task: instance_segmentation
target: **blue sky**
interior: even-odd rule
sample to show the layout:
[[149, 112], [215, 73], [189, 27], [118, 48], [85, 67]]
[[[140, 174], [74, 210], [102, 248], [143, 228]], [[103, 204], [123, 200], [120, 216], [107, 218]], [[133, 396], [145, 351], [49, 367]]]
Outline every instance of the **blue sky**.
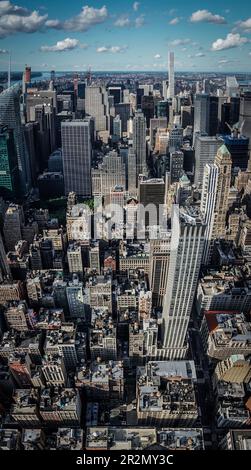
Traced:
[[139, 2], [106, 0], [102, 1], [82, 0], [18, 0], [14, 1], [0, 0], [0, 70], [6, 70], [8, 61], [8, 50], [12, 52], [13, 70], [22, 70], [25, 64], [29, 64], [35, 70], [48, 70], [55, 69], [59, 71], [69, 70], [84, 71], [90, 66], [94, 70], [167, 70], [167, 50], [173, 50], [175, 54], [175, 69], [183, 71], [251, 71], [251, 9], [250, 2], [243, 0], [239, 2], [222, 0], [206, 2], [196, 1], [143, 0]]

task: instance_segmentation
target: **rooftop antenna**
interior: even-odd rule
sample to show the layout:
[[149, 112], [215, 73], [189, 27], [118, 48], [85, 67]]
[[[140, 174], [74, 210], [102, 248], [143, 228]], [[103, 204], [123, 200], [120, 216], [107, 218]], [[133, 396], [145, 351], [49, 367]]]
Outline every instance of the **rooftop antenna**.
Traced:
[[11, 84], [11, 53], [9, 50], [9, 61], [8, 76], [8, 88], [10, 88]]

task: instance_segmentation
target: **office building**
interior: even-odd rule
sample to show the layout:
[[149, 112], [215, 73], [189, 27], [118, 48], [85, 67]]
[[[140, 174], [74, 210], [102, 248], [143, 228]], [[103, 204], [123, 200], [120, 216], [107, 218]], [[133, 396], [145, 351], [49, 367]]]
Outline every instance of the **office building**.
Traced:
[[208, 133], [209, 131], [209, 95], [205, 94], [196, 94], [195, 98], [194, 107], [194, 134], [198, 132], [201, 133]]
[[215, 159], [215, 163], [218, 168], [218, 178], [217, 193], [215, 211], [215, 216], [212, 236], [215, 238], [224, 238], [226, 233], [226, 219], [228, 208], [228, 199], [230, 190], [231, 180], [231, 171], [232, 165], [231, 156], [228, 150], [224, 144], [218, 150]]
[[65, 192], [66, 196], [70, 192], [74, 191], [78, 195], [87, 197], [91, 196], [91, 151], [90, 130], [89, 123], [84, 120], [74, 120], [74, 121], [62, 123], [62, 144], [63, 166]]
[[172, 220], [171, 250], [166, 292], [163, 304], [163, 313], [162, 336], [163, 348], [168, 358], [172, 359], [185, 357], [187, 349], [187, 331], [197, 285], [201, 264], [205, 238], [205, 230], [206, 226], [203, 218], [201, 214], [195, 207], [186, 209], [181, 208], [176, 214], [173, 209]]
[[14, 251], [15, 247], [19, 240], [23, 240], [22, 239], [21, 227], [24, 221], [23, 211], [22, 207], [15, 204], [10, 204], [5, 214], [3, 232], [4, 233], [5, 245], [8, 251]]
[[201, 203], [200, 209], [205, 219], [207, 225], [205, 233], [205, 242], [202, 263], [206, 265], [209, 261], [210, 255], [211, 242], [213, 234], [213, 229], [215, 217], [216, 203], [217, 194], [218, 186], [218, 181], [219, 169], [216, 164], [206, 164], [204, 170], [202, 190]]
[[1, 126], [0, 131], [0, 195], [1, 195], [8, 199], [14, 197], [19, 194], [19, 176], [18, 163], [13, 132], [5, 126]]
[[195, 137], [195, 174], [194, 181], [197, 186], [200, 182], [202, 185], [203, 179], [204, 169], [206, 164], [214, 163], [215, 157], [219, 148], [223, 143], [223, 139], [216, 137], [211, 137], [204, 135], [197, 134]]
[[146, 154], [146, 121], [144, 116], [141, 111], [137, 111], [133, 120], [133, 150], [136, 156], [136, 173], [138, 179], [138, 175], [142, 174], [146, 175], [147, 171]]
[[248, 168], [249, 154], [249, 139], [239, 134], [234, 133], [231, 135], [226, 135], [222, 136], [222, 137], [227, 148], [230, 153], [232, 162], [232, 170], [236, 169], [240, 169], [245, 172]]
[[108, 95], [106, 89], [103, 87], [91, 86], [86, 87], [85, 108], [86, 114], [87, 114], [95, 118], [95, 131], [99, 133], [100, 132], [105, 132], [110, 130], [109, 108]]
[[30, 173], [29, 160], [27, 154], [24, 137], [23, 129], [21, 123], [19, 92], [18, 87], [14, 86], [3, 91], [0, 95], [0, 121], [13, 130], [14, 137], [17, 154], [18, 162], [20, 189], [22, 194], [25, 195], [30, 187]]
[[150, 240], [150, 272], [149, 276], [150, 286], [152, 293], [152, 299], [154, 307], [162, 306], [163, 302], [164, 295], [166, 290], [168, 271], [170, 255], [170, 234], [167, 235], [166, 240], [162, 235], [160, 230], [159, 236], [154, 239]]

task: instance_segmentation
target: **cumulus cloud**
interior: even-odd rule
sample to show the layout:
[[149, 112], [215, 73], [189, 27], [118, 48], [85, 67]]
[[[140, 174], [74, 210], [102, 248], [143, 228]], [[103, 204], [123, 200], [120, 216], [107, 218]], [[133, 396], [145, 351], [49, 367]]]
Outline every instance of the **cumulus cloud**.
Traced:
[[246, 19], [245, 21], [241, 21], [237, 22], [237, 24], [239, 27], [240, 28], [250, 32], [251, 30], [251, 18]]
[[124, 15], [120, 16], [115, 22], [114, 25], [118, 27], [127, 27], [131, 25], [131, 21], [130, 21], [129, 17], [128, 17]]
[[174, 47], [182, 45], [184, 45], [188, 44], [192, 41], [188, 38], [184, 39], [176, 39], [170, 42], [170, 45]]
[[99, 47], [95, 50], [99, 53], [113, 53], [111, 54], [121, 53], [125, 52], [128, 47], [129, 46], [103, 46]]
[[43, 52], [60, 52], [72, 50], [79, 46], [79, 40], [70, 38], [66, 38], [65, 40], [59, 41], [54, 45], [50, 46], [44, 45], [46, 46], [41, 46], [40, 50]]
[[175, 25], [179, 23], [180, 19], [179, 17], [176, 17], [172, 19], [169, 21], [170, 26], [171, 25]]
[[209, 11], [205, 9], [201, 10], [198, 10], [191, 15], [190, 20], [191, 22], [196, 23], [203, 22], [219, 24], [224, 24], [227, 22], [226, 21], [224, 17], [217, 14], [214, 14]]
[[135, 27], [138, 28], [142, 27], [145, 23], [145, 19], [144, 15], [140, 15], [137, 19], [136, 17], [135, 23]]
[[119, 17], [117, 19], [114, 23], [115, 26], [123, 28], [124, 27], [134, 27], [138, 28], [142, 27], [145, 23], [145, 16], [142, 14], [134, 20], [131, 20], [128, 15], [122, 15]]
[[103, 23], [108, 17], [108, 11], [106, 6], [101, 7], [100, 9], [87, 6], [84, 6], [79, 14], [65, 21], [60, 21], [56, 19], [47, 21], [46, 26], [52, 28], [78, 32], [85, 32], [93, 26], [97, 24]]
[[161, 55], [159, 54], [157, 54], [153, 57], [156, 59], [160, 59], [161, 57]]
[[13, 34], [22, 32], [27, 33], [32, 33], [42, 29], [44, 26], [49, 15], [42, 15], [36, 10], [32, 11], [22, 7], [13, 4], [9, 1], [0, 1], [0, 37], [3, 38]]
[[133, 9], [134, 11], [138, 11], [138, 10], [140, 6], [140, 2], [136, 1], [133, 3]]
[[229, 49], [241, 46], [249, 41], [246, 37], [241, 37], [239, 33], [229, 33], [226, 37], [225, 39], [220, 38], [213, 42], [212, 45], [212, 49], [213, 51], [217, 51], [227, 49]]

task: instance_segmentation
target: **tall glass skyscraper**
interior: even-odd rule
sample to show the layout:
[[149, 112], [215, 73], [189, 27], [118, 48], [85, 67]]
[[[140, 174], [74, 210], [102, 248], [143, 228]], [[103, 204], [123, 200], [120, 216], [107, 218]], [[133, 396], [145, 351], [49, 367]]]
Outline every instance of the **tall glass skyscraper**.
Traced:
[[14, 86], [3, 91], [0, 95], [0, 121], [6, 125], [13, 130], [17, 154], [18, 160], [18, 165], [20, 185], [20, 189], [22, 194], [27, 194], [30, 187], [30, 174], [29, 159], [27, 153], [21, 119], [20, 111], [19, 90], [18, 86]]

